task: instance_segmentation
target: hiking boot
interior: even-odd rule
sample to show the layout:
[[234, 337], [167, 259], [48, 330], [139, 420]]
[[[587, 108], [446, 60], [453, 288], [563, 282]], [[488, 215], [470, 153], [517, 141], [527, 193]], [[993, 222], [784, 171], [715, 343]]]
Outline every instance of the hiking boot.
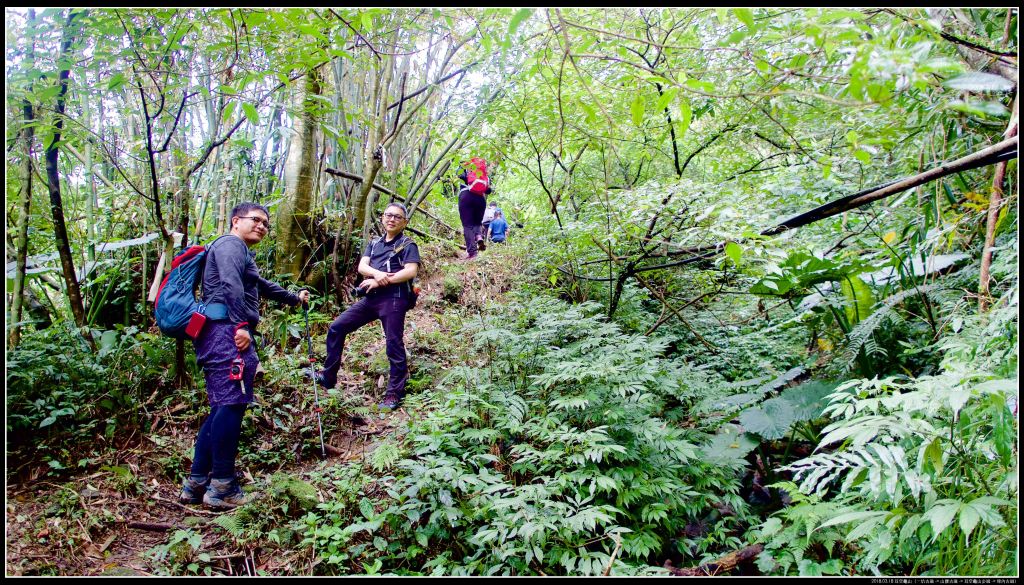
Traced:
[[206, 492], [203, 498], [203, 503], [206, 505], [216, 509], [231, 509], [246, 504], [245, 496], [236, 479], [232, 479], [224, 480], [211, 478], [209, 488]]
[[184, 480], [181, 492], [179, 496], [179, 502], [183, 504], [199, 504], [203, 502], [203, 497], [207, 490], [209, 483], [209, 477], [204, 477], [197, 479], [190, 476]]
[[486, 241], [483, 239], [481, 239], [477, 241], [477, 246], [480, 251], [485, 251], [486, 249]]
[[383, 401], [378, 406], [378, 410], [382, 412], [389, 412], [397, 409], [401, 405], [402, 397], [392, 393], [385, 394]]
[[324, 379], [324, 375], [322, 371], [317, 371], [311, 374], [309, 369], [305, 369], [307, 370], [303, 370], [303, 377], [307, 380], [313, 380], [323, 388], [326, 389], [332, 389], [336, 385], [328, 385]]

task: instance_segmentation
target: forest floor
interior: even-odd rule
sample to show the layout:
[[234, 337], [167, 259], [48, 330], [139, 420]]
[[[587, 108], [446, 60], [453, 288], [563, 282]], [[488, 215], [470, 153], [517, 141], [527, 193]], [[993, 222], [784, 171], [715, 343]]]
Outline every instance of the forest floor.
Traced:
[[[98, 467], [94, 464], [80, 474], [51, 477], [44, 462], [26, 477], [15, 477], [8, 471], [6, 490], [6, 575], [145, 575], [166, 573], [172, 545], [182, 546], [192, 527], [205, 535], [192, 557], [204, 555], [205, 567], [214, 566], [213, 574], [310, 574], [315, 560], [309, 551], [281, 558], [280, 550], [265, 554], [258, 546], [240, 546], [222, 531], [201, 528], [220, 514], [198, 506], [181, 505], [177, 500], [195, 433], [205, 413], [180, 405], [150, 414], [148, 428], [136, 429], [116, 452], [107, 454], [113, 461]], [[314, 480], [335, 466], [366, 465], [380, 443], [402, 433], [412, 418], [422, 415], [407, 404], [387, 415], [373, 411], [386, 376], [355, 370], [372, 358], [385, 364], [383, 335], [373, 326], [361, 329], [347, 354], [337, 389], [347, 404], [365, 404], [359, 412], [372, 414], [339, 416], [323, 433], [329, 456], [321, 461], [313, 413], [303, 413], [306, 429], [312, 428], [313, 437], [301, 436], [293, 459], [265, 457], [256, 461], [280, 462], [276, 464], [238, 464], [249, 499], [260, 498], [271, 474], [283, 472], [298, 479]], [[464, 261], [440, 245], [420, 245], [425, 262], [421, 269], [423, 294], [407, 318], [406, 343], [412, 356], [411, 371], [415, 377], [418, 358], [432, 359], [441, 370], [465, 358], [429, 348], [430, 339], [455, 338], [459, 320], [481, 312], [486, 303], [502, 299], [522, 274], [522, 260], [509, 249], [494, 245], [473, 261]], [[272, 413], [258, 419], [251, 408], [244, 424], [257, 426], [257, 439], [239, 450], [274, 449]], [[258, 397], [282, 392], [276, 376], [268, 376], [264, 387], [257, 386]], [[324, 337], [313, 333], [314, 345], [322, 356]], [[279, 358], [261, 358], [268, 369], [279, 367]], [[316, 456], [302, 459], [302, 443]], [[320, 502], [331, 495], [318, 488]], [[460, 318], [447, 318], [454, 311]], [[432, 392], [428, 385], [419, 392]]]

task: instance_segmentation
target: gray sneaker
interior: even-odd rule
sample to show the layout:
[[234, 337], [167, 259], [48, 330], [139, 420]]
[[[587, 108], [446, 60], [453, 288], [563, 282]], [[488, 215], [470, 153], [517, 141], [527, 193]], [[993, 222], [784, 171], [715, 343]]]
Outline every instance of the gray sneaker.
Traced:
[[186, 504], [198, 504], [203, 503], [203, 498], [209, 484], [209, 477], [203, 477], [201, 482], [190, 476], [184, 480], [181, 492], [179, 496], [179, 502]]
[[203, 498], [203, 503], [206, 505], [216, 509], [231, 509], [246, 504], [246, 499], [244, 493], [234, 478], [225, 480], [211, 478], [209, 488], [206, 492]]

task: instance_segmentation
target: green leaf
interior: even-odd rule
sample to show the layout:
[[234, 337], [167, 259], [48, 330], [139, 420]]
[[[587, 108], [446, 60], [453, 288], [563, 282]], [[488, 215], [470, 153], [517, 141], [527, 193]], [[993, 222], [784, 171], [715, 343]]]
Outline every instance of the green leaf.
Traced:
[[746, 431], [756, 433], [769, 440], [774, 440], [783, 438], [793, 422], [793, 408], [789, 402], [781, 398], [774, 398], [765, 402], [761, 406], [747, 409], [740, 413], [739, 419], [741, 424]]
[[713, 93], [715, 90], [715, 86], [711, 83], [691, 78], [686, 80], [685, 85], [693, 89], [701, 91], [708, 93]]
[[630, 108], [633, 123], [637, 126], [641, 126], [643, 120], [645, 107], [642, 97], [638, 95], [631, 103]]
[[373, 18], [372, 14], [368, 11], [363, 11], [360, 16], [361, 18], [362, 28], [367, 31], [371, 30], [373, 25]]
[[232, 101], [227, 103], [224, 109], [222, 116], [222, 121], [227, 122], [231, 119], [233, 112], [237, 104], [238, 103]]
[[965, 543], [969, 545], [969, 538], [971, 533], [981, 519], [981, 516], [978, 511], [970, 504], [966, 504], [960, 507], [960, 517], [959, 522], [961, 530], [964, 532], [965, 538]]
[[533, 10], [529, 8], [524, 8], [517, 11], [510, 21], [508, 29], [508, 36], [513, 36], [523, 21], [524, 21], [532, 14]]
[[959, 100], [954, 100], [947, 105], [947, 108], [983, 118], [1005, 118], [1009, 117], [1010, 113], [1009, 109], [1000, 102], [971, 100], [967, 101]]
[[959, 503], [953, 500], [945, 499], [938, 502], [925, 514], [925, 518], [931, 522], [933, 533], [933, 539], [937, 539], [941, 534], [952, 522], [960, 508]]
[[679, 124], [679, 130], [677, 139], [681, 139], [686, 133], [692, 121], [692, 109], [690, 103], [683, 99], [680, 103], [680, 110], [681, 118]]
[[874, 518], [885, 517], [888, 512], [866, 511], [855, 511], [847, 513], [840, 514], [822, 523], [818, 528], [822, 528], [837, 525], [863, 521]]
[[968, 72], [943, 82], [943, 86], [953, 89], [968, 91], [1009, 91], [1014, 88], [1014, 84], [1010, 81], [1000, 76], [992, 74], [980, 72]]
[[743, 22], [749, 29], [753, 30], [755, 27], [755, 23], [751, 9], [744, 8], [739, 9], [733, 9], [733, 12], [739, 20]]
[[112, 76], [108, 82], [107, 87], [109, 91], [115, 91], [119, 89], [124, 85], [126, 81], [126, 76], [122, 73], [117, 73]]
[[104, 356], [115, 348], [117, 341], [117, 332], [114, 330], [107, 330], [102, 333], [100, 340], [99, 355]]
[[852, 275], [840, 281], [842, 292], [849, 302], [845, 307], [845, 311], [848, 319], [851, 324], [857, 323], [868, 317], [872, 312], [872, 308], [875, 302], [873, 294], [870, 288], [860, 277]]
[[932, 466], [936, 474], [941, 474], [943, 469], [942, 445], [939, 438], [935, 438], [925, 449], [925, 459], [932, 464]]
[[788, 401], [793, 406], [793, 419], [798, 422], [814, 420], [822, 416], [822, 412], [828, 404], [828, 396], [836, 390], [837, 382], [811, 381], [782, 391], [781, 397]]
[[590, 106], [583, 102], [578, 103], [585, 112], [585, 118], [588, 123], [593, 123], [596, 119], [596, 111]]
[[359, 507], [360, 513], [368, 520], [372, 519], [374, 515], [374, 509], [372, 501], [365, 497], [360, 500]]
[[928, 60], [921, 64], [916, 70], [921, 73], [963, 73], [964, 67], [961, 62], [945, 57], [937, 57]]
[[734, 264], [738, 265], [743, 252], [741, 247], [734, 242], [728, 242], [725, 247], [725, 252], [728, 257], [732, 260]]
[[700, 447], [709, 463], [717, 465], [722, 465], [740, 468], [745, 465], [745, 458], [748, 453], [757, 447], [758, 443], [747, 434], [742, 432], [735, 425], [725, 425], [719, 431], [709, 442]]
[[849, 10], [826, 10], [822, 16], [818, 19], [820, 23], [827, 24], [832, 23], [843, 19], [858, 20], [862, 20], [866, 18], [865, 14], [861, 12]]
[[255, 126], [259, 124], [259, 116], [258, 112], [256, 108], [253, 104], [247, 103], [243, 103], [242, 106], [245, 115], [251, 124]]
[[725, 38], [720, 41], [719, 45], [724, 47], [735, 44], [745, 38], [749, 32], [747, 29], [738, 29]]
[[664, 110], [667, 106], [677, 94], [680, 88], [673, 87], [668, 89], [664, 91], [663, 95], [660, 96], [657, 102], [655, 107], [655, 111], [660, 111]]

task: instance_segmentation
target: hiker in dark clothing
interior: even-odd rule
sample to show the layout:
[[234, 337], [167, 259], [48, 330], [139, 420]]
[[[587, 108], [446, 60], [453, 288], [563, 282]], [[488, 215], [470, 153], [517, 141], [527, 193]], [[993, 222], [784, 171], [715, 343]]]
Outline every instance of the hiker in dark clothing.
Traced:
[[[215, 508], [232, 508], [245, 503], [245, 497], [235, 477], [235, 464], [242, 421], [248, 404], [254, 400], [254, 380], [259, 362], [252, 339], [260, 318], [259, 301], [261, 296], [292, 306], [307, 302], [310, 294], [304, 289], [296, 295], [261, 277], [250, 248], [260, 242], [270, 230], [268, 209], [255, 203], [241, 203], [231, 211], [231, 231], [208, 247], [202, 285], [204, 302], [208, 305], [219, 304], [227, 306], [227, 318], [218, 320], [209, 320], [194, 343], [198, 363], [203, 369], [211, 411], [197, 435], [190, 475], [185, 479], [179, 500], [183, 503], [202, 503]], [[241, 380], [229, 379], [237, 365], [237, 359], [242, 362]]]
[[389, 382], [383, 401], [378, 407], [382, 412], [396, 409], [404, 398], [408, 367], [404, 342], [405, 315], [414, 303], [412, 281], [417, 276], [420, 259], [417, 245], [407, 236], [402, 233], [408, 222], [405, 207], [394, 202], [387, 207], [382, 217], [386, 235], [368, 242], [358, 267], [358, 272], [366, 278], [357, 286], [366, 296], [345, 310], [329, 327], [326, 342], [326, 356], [323, 370], [315, 374], [317, 383], [328, 389], [336, 385], [346, 336], [367, 324], [380, 319], [383, 326], [386, 340], [386, 351], [390, 364]]
[[478, 242], [483, 242], [483, 235], [481, 231], [482, 220], [487, 206], [486, 195], [493, 192], [489, 185], [483, 195], [472, 192], [467, 184], [467, 171], [463, 170], [458, 176], [463, 182], [459, 195], [459, 213], [468, 255], [466, 259], [471, 260], [477, 257], [478, 249]]

